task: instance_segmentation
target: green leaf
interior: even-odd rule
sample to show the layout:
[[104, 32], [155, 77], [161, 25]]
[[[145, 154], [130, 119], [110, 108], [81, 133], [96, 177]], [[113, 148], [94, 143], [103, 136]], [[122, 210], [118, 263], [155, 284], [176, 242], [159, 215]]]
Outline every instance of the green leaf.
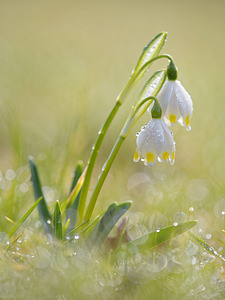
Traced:
[[[157, 71], [152, 75], [143, 88], [136, 102], [136, 106], [140, 104], [143, 100], [151, 96], [157, 96], [165, 81], [167, 75], [166, 70], [159, 70], [161, 71]], [[142, 114], [147, 110], [149, 106], [149, 102], [145, 102], [140, 108], [136, 114], [134, 118], [135, 120], [139, 119]]]
[[112, 253], [116, 253], [122, 250], [130, 251], [128, 252], [134, 251], [143, 252], [159, 245], [164, 242], [169, 240], [187, 231], [196, 225], [197, 221], [188, 221], [190, 222], [181, 223], [175, 226], [176, 225], [169, 226], [162, 229], [151, 232], [137, 239], [131, 241], [125, 244], [124, 244]]
[[66, 239], [66, 243], [67, 243], [73, 240], [73, 238], [72, 234], [76, 233], [76, 235], [82, 235], [84, 237], [90, 233], [90, 231], [91, 233], [94, 227], [95, 229], [95, 225], [99, 220], [101, 216], [102, 215], [98, 215], [93, 221], [89, 223], [89, 220], [85, 221], [77, 226], [70, 232], [67, 234], [67, 238], [68, 236], [72, 236]]
[[77, 217], [78, 208], [80, 199], [81, 190], [80, 190], [77, 196], [69, 208], [66, 215], [66, 223], [70, 218], [70, 222], [68, 227], [66, 231], [66, 235], [67, 234], [73, 230], [75, 228]]
[[96, 245], [98, 246], [102, 244], [105, 240], [117, 222], [121, 217], [130, 207], [132, 202], [130, 200], [129, 202], [125, 202], [121, 204], [117, 205], [116, 203], [111, 204], [106, 211], [100, 220], [96, 225], [89, 237], [88, 235], [88, 241], [89, 245]]
[[9, 233], [9, 235], [8, 233], [9, 239], [16, 231], [27, 218], [32, 212], [40, 202], [42, 199], [42, 197], [40, 197], [30, 208], [25, 214], [16, 224]]
[[76, 168], [74, 172], [74, 175], [70, 190], [70, 194], [72, 192], [76, 185], [79, 179], [82, 174], [84, 168], [83, 163], [82, 161], [78, 161], [77, 164]]
[[67, 200], [67, 209], [69, 209], [69, 208], [73, 202], [74, 202], [77, 197], [77, 196], [79, 193], [83, 185], [84, 179], [86, 174], [87, 166], [83, 171], [76, 183], [75, 187], [74, 187], [69, 196]]
[[54, 235], [57, 239], [62, 240], [63, 236], [62, 231], [62, 218], [60, 204], [58, 200], [57, 199], [55, 206], [53, 218], [53, 233]]
[[42, 198], [40, 202], [38, 204], [38, 208], [40, 219], [42, 223], [44, 229], [47, 234], [52, 234], [52, 228], [51, 221], [52, 223], [52, 218], [48, 209], [47, 204], [42, 191], [41, 184], [39, 178], [38, 171], [35, 163], [32, 157], [31, 158], [30, 156], [29, 161], [31, 172], [31, 182], [32, 180], [34, 194], [36, 201], [40, 198]]
[[[162, 48], [167, 38], [167, 34], [166, 32], [162, 32], [156, 36], [143, 50], [143, 51], [140, 57], [136, 66], [133, 71], [133, 74], [135, 74], [150, 60], [158, 55]], [[145, 70], [143, 70], [143, 72], [139, 77], [144, 75]], [[149, 64], [148, 67], [150, 66]]]
[[71, 186], [69, 199], [67, 203], [66, 210], [67, 210], [66, 215], [66, 223], [70, 218], [70, 222], [68, 223], [68, 227], [66, 230], [66, 235], [70, 232], [75, 228], [77, 217], [78, 208], [80, 199], [81, 189], [81, 188], [83, 184], [85, 174], [86, 173], [82, 174], [84, 170], [83, 163], [82, 161], [78, 161], [76, 168], [74, 172], [74, 176], [73, 181]]
[[68, 219], [65, 223], [63, 230], [63, 235], [64, 239], [67, 233], [68, 228], [70, 221], [70, 219]]
[[[67, 234], [67, 236], [72, 236], [72, 234], [76, 233], [80, 235], [83, 234], [84, 237], [85, 235], [85, 233], [90, 231], [91, 231], [93, 226], [97, 223], [101, 216], [99, 215], [90, 223], [87, 221], [85, 221], [74, 228], [72, 231]], [[66, 243], [67, 243], [73, 240], [73, 237], [66, 239]], [[85, 226], [86, 225], [88, 226]]]
[[[137, 97], [136, 105], [145, 99], [151, 96], [157, 96], [157, 95], [162, 87], [166, 79], [167, 74], [166, 71], [167, 70], [161, 70], [155, 72], [146, 83], [143, 88], [138, 98]], [[143, 108], [141, 109], [145, 111], [148, 108], [149, 104], [148, 103], [144, 105], [141, 107]]]
[[189, 233], [189, 234], [192, 240], [194, 241], [203, 247], [210, 253], [216, 257], [220, 258], [223, 262], [225, 262], [225, 258], [221, 255], [215, 250], [214, 249], [213, 247], [209, 246], [206, 242], [196, 235], [194, 233], [190, 232]]

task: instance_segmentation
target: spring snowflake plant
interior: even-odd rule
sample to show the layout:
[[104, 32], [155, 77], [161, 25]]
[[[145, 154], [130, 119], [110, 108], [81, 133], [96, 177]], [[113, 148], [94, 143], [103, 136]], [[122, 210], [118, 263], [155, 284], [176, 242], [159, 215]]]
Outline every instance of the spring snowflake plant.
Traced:
[[[92, 218], [96, 202], [106, 177], [123, 143], [136, 122], [148, 109], [151, 115], [151, 121], [142, 129], [137, 137], [137, 149], [134, 156], [135, 161], [142, 159], [146, 165], [152, 166], [156, 160], [173, 163], [175, 159], [175, 142], [171, 131], [167, 126], [178, 122], [190, 130], [190, 119], [192, 115], [192, 99], [177, 79], [177, 70], [172, 57], [167, 54], [158, 55], [167, 39], [167, 33], [162, 32], [153, 39], [144, 49], [137, 63], [130, 76], [127, 84], [117, 98], [115, 103], [105, 122], [101, 128], [85, 169], [82, 162], [78, 162], [74, 175], [74, 179], [68, 197], [56, 202], [53, 215], [50, 212], [43, 194], [38, 172], [35, 162], [30, 157], [31, 178], [36, 202], [23, 217], [13, 228], [9, 234], [10, 238], [33, 210], [37, 206], [44, 231], [50, 240], [54, 241], [74, 242], [71, 244], [82, 241], [91, 248], [102, 247], [110, 232], [117, 222], [130, 207], [131, 202], [126, 202], [119, 204], [113, 203], [101, 214]], [[136, 101], [132, 105], [131, 110], [111, 151], [103, 166], [90, 199], [87, 199], [90, 183], [98, 154], [105, 136], [116, 114], [132, 90], [144, 75], [149, 74], [150, 67], [155, 61], [166, 58], [169, 62], [168, 68], [157, 71], [149, 77]], [[129, 249], [134, 248], [140, 250], [149, 249], [186, 231], [193, 227], [196, 223], [194, 220], [180, 224], [176, 224], [151, 232], [144, 236], [132, 241], [125, 239], [127, 222], [123, 222], [118, 234], [115, 253], [125, 248]]]

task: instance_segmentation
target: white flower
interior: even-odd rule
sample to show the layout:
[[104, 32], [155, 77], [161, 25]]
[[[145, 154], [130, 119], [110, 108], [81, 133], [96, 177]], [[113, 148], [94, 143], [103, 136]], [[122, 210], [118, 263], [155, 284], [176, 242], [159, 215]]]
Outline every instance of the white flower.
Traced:
[[[193, 105], [191, 97], [178, 80], [167, 80], [163, 86], [157, 97], [162, 109], [162, 116], [169, 127], [177, 122], [177, 121], [189, 131], [191, 128], [190, 124], [190, 120], [192, 116], [193, 109]], [[151, 105], [148, 110], [151, 114]]]
[[152, 166], [155, 162], [158, 157], [158, 161], [166, 161], [164, 162], [170, 161], [171, 164], [173, 164], [175, 159], [175, 144], [172, 133], [168, 128], [162, 119], [158, 118], [153, 118], [147, 125], [142, 128], [139, 134], [137, 134], [137, 148], [134, 155], [134, 161], [137, 162], [140, 158], [144, 160], [144, 164]]

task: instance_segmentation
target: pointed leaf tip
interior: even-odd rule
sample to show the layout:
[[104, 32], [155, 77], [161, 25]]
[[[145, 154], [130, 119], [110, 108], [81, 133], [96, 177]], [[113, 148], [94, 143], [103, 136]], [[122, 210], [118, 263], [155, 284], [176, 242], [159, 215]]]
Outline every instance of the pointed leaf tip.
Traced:
[[38, 172], [34, 159], [31, 157], [29, 157], [29, 161], [31, 173], [31, 182], [32, 182], [35, 199], [36, 202], [39, 198], [42, 198], [40, 202], [38, 204], [38, 208], [40, 219], [42, 223], [44, 229], [47, 234], [51, 234], [52, 233], [52, 229], [51, 222], [52, 218], [47, 206], [47, 204], [43, 194], [41, 185]]
[[62, 220], [61, 209], [59, 201], [57, 200], [55, 204], [55, 208], [53, 218], [53, 232], [56, 238], [60, 240], [62, 240], [63, 237], [62, 232]]
[[[161, 32], [144, 48], [142, 53], [135, 68], [133, 72], [133, 74], [135, 74], [150, 60], [158, 55], [162, 48], [167, 38], [167, 33], [165, 32]], [[143, 70], [142, 74], [140, 74], [139, 78], [143, 76], [146, 70]], [[149, 68], [150, 64], [148, 67]]]
[[141, 237], [124, 244], [120, 247], [114, 251], [115, 254], [122, 250], [130, 250], [144, 252], [177, 236], [189, 230], [194, 226], [195, 226], [197, 222], [195, 221], [188, 221], [190, 222], [181, 223], [176, 225], [172, 225], [149, 233]]

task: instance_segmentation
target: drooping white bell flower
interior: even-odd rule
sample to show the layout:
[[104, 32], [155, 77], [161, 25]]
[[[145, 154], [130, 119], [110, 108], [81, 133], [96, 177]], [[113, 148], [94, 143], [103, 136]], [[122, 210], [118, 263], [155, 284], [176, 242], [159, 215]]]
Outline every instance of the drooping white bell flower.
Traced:
[[152, 118], [148, 124], [141, 129], [140, 133], [137, 134], [137, 138], [136, 142], [137, 144], [137, 148], [134, 155], [134, 161], [136, 162], [143, 159], [145, 165], [149, 165], [152, 166], [155, 162], [157, 158], [161, 162], [163, 161], [168, 162], [169, 160], [172, 165], [175, 160], [175, 142], [172, 133], [161, 118]]
[[[183, 126], [185, 127], [188, 132], [191, 128], [190, 124], [190, 120], [192, 116], [193, 108], [193, 103], [191, 98], [189, 94], [178, 80], [176, 80], [177, 76], [177, 70], [173, 62], [171, 62], [168, 67], [167, 70], [168, 79], [163, 86], [157, 97], [162, 109], [162, 116], [167, 124], [169, 126], [174, 125], [177, 121]], [[150, 114], [152, 107], [148, 108]]]
[[158, 100], [162, 108], [162, 115], [167, 123], [169, 125], [173, 125], [177, 121], [189, 131], [191, 128], [190, 124], [190, 120], [192, 116], [193, 109], [193, 105], [191, 97], [178, 80], [174, 81], [168, 80], [164, 85], [158, 96]]

